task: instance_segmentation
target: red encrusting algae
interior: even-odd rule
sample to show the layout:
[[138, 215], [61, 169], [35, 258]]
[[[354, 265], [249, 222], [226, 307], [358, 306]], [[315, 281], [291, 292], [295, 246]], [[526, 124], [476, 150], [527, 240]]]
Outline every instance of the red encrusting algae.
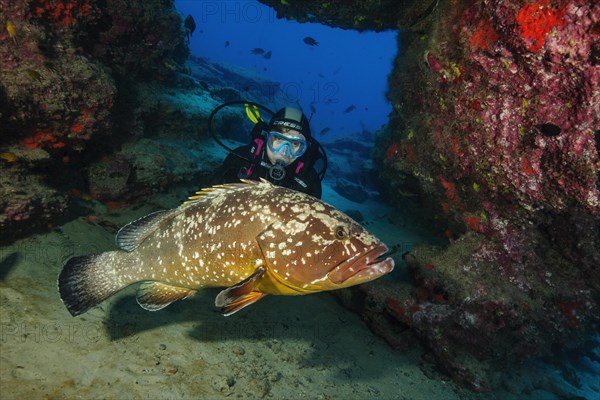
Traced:
[[559, 308], [566, 320], [568, 325], [572, 328], [576, 328], [579, 326], [578, 313], [582, 311], [584, 307], [581, 303], [574, 301], [568, 302], [562, 302], [559, 304]]
[[525, 174], [529, 176], [536, 177], [537, 175], [530, 162], [526, 156], [522, 154], [521, 161], [521, 169]]
[[400, 150], [401, 148], [399, 143], [392, 143], [388, 148], [386, 151], [386, 157], [384, 157], [388, 160], [390, 160], [396, 157], [400, 152]]
[[35, 149], [42, 146], [43, 144], [47, 144], [51, 147], [63, 147], [61, 146], [53, 146], [59, 144], [65, 145], [61, 142], [58, 141], [54, 133], [50, 132], [36, 131], [33, 135], [21, 141], [24, 146], [30, 149]]
[[566, 4], [555, 10], [550, 4], [550, 0], [541, 0], [536, 3], [525, 5], [521, 8], [516, 18], [521, 30], [521, 36], [525, 41], [527, 49], [533, 52], [539, 51], [543, 45], [547, 34], [555, 27], [563, 27], [565, 23], [564, 19]]
[[465, 224], [473, 231], [480, 233], [483, 233], [484, 231], [483, 221], [480, 218], [472, 216], [465, 216], [464, 219]]
[[500, 36], [494, 28], [493, 28], [489, 19], [485, 18], [484, 20], [479, 23], [476, 30], [471, 37], [469, 41], [470, 46], [474, 48], [479, 48], [483, 50], [488, 50], [491, 45], [498, 40]]
[[417, 156], [416, 155], [416, 151], [414, 147], [407, 143], [403, 143], [403, 149], [405, 157], [408, 162], [412, 162], [416, 161]]
[[43, 17], [57, 26], [61, 26], [66, 27], [76, 22], [78, 17], [86, 17], [90, 15], [92, 7], [88, 0], [73, 0], [69, 1], [53, 0], [37, 0], [37, 3], [34, 5], [33, 12], [37, 17]]
[[71, 132], [72, 132], [76, 134], [82, 133], [81, 132], [85, 126], [86, 125], [85, 122], [77, 122], [71, 126]]
[[456, 184], [450, 181], [446, 180], [440, 175], [438, 179], [445, 190], [445, 195], [448, 200], [452, 205], [456, 206], [460, 206], [460, 198], [457, 191]]

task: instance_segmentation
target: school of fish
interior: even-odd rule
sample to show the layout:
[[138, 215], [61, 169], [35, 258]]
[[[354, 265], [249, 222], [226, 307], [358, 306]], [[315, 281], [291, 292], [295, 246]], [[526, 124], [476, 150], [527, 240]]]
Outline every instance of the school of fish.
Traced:
[[140, 282], [136, 300], [146, 310], [160, 310], [176, 300], [185, 298], [206, 287], [226, 287], [216, 297], [215, 304], [223, 314], [230, 315], [269, 294], [300, 295], [347, 287], [370, 281], [392, 271], [394, 260], [386, 255], [388, 247], [344, 213], [314, 197], [262, 181], [244, 181], [240, 183], [216, 186], [202, 190], [178, 208], [153, 213], [121, 228], [116, 237], [118, 250], [98, 254], [72, 257], [65, 264], [58, 280], [60, 296], [68, 311], [74, 316], [84, 313], [127, 286]]

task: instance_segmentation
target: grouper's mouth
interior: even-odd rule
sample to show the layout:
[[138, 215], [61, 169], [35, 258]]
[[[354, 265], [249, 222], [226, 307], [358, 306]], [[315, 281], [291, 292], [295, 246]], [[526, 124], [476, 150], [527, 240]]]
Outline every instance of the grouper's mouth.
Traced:
[[383, 243], [375, 247], [356, 257], [346, 260], [335, 267], [328, 275], [329, 280], [335, 284], [347, 286], [354, 285], [370, 281], [379, 277], [392, 271], [394, 267], [394, 260], [390, 257], [384, 257], [389, 251], [388, 247]]

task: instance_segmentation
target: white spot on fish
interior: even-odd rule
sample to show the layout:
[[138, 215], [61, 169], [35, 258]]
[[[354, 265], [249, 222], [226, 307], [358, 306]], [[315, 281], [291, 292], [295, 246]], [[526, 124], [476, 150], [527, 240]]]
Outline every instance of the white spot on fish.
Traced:
[[262, 236], [264, 237], [262, 238], [274, 238], [275, 236], [273, 232], [271, 231], [266, 231], [268, 232], [264, 232]]
[[314, 280], [309, 283], [313, 284], [317, 284], [316, 283], [324, 281], [328, 279], [328, 275], [326, 275], [322, 277]]
[[314, 202], [313, 204], [313, 208], [317, 211], [325, 211], [325, 207], [320, 203], [318, 202]]

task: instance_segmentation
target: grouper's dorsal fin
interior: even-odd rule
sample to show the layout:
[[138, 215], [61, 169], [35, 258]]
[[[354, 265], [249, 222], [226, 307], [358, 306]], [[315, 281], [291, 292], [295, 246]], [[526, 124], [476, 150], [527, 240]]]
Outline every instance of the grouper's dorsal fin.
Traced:
[[180, 208], [188, 205], [192, 203], [209, 195], [214, 195], [216, 196], [220, 193], [244, 189], [254, 185], [265, 185], [272, 186], [274, 185], [260, 177], [261, 181], [242, 179], [240, 183], [236, 183], [222, 184], [202, 189], [191, 196], [185, 202], [180, 205]]
[[122, 227], [118, 232], [116, 236], [116, 244], [121, 249], [130, 252], [134, 250], [152, 233], [157, 229], [161, 221], [180, 212], [180, 211], [176, 209], [174, 210], [165, 210], [152, 213], [136, 220]]

